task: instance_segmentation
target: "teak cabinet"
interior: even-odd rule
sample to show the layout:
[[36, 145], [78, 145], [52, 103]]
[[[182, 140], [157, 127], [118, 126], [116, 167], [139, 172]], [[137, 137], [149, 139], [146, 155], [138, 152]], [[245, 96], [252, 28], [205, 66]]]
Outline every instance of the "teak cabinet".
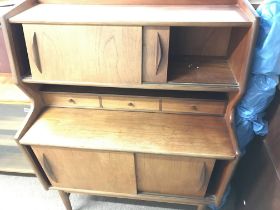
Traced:
[[258, 17], [249, 3], [245, 0], [204, 0], [200, 1], [184, 0], [172, 2], [165, 0], [112, 1], [108, 0], [101, 1], [89, 0], [82, 3], [78, 1], [43, 0], [39, 1], [28, 0], [20, 4], [2, 18], [10, 62], [19, 87], [33, 99], [33, 107], [21, 130], [16, 134], [16, 139], [31, 162], [38, 177], [46, 189], [58, 190], [67, 209], [71, 209], [69, 193], [87, 193], [97, 195], [195, 205], [202, 209], [209, 204], [219, 205], [238, 161], [239, 151], [233, 127], [234, 108], [244, 91], [258, 24]]

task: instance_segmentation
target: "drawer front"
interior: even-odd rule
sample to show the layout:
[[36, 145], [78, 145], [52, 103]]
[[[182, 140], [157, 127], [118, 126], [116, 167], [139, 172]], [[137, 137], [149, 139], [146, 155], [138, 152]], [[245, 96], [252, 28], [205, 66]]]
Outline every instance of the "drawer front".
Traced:
[[144, 27], [143, 36], [143, 82], [147, 82], [166, 83], [167, 81], [168, 56], [169, 52], [169, 36], [170, 32], [169, 27]]
[[159, 111], [159, 99], [155, 98], [129, 97], [107, 96], [102, 96], [102, 105], [104, 109], [114, 109], [133, 110], [141, 110], [146, 111], [144, 110], [151, 111]]
[[1, 27], [0, 30], [0, 73], [6, 73], [10, 72], [10, 68], [7, 54], [5, 45], [3, 35]]
[[52, 185], [56, 187], [60, 187], [78, 189], [109, 192], [133, 194], [137, 193], [135, 176], [134, 157], [133, 153], [103, 152], [98, 151], [62, 148], [31, 146], [35, 154], [43, 168]]
[[63, 94], [63, 93], [58, 94], [52, 93], [43, 93], [42, 95], [47, 106], [69, 107], [86, 108], [100, 108], [100, 101], [98, 96], [97, 95], [89, 94], [79, 94], [67, 93]]
[[214, 159], [205, 159], [182, 157], [163, 156], [159, 155], [137, 154], [136, 157], [136, 165], [137, 183], [138, 191], [150, 193], [155, 193], [172, 195], [191, 196], [204, 196], [207, 188], [208, 184], [213, 168], [215, 161]]
[[200, 113], [218, 115], [223, 115], [225, 112], [226, 105], [224, 101], [217, 101], [205, 100], [179, 99], [163, 98], [162, 101], [162, 111], [165, 112], [187, 113]]
[[23, 27], [30, 64], [32, 76], [33, 79], [42, 80], [48, 80], [80, 82], [112, 83], [116, 84], [141, 84], [142, 44], [142, 27], [101, 26], [81, 26], [59, 25], [47, 25], [23, 24]]

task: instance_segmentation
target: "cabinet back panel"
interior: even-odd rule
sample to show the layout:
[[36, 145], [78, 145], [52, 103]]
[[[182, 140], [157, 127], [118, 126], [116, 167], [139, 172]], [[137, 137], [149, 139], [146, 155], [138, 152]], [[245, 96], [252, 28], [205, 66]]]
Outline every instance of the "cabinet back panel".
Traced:
[[23, 25], [32, 76], [33, 79], [63, 81], [90, 82], [97, 82], [119, 84], [137, 84], [141, 82], [142, 37], [142, 27], [96, 26], [76, 26], [54, 25], [28, 25]]
[[231, 28], [227, 27], [218, 28], [206, 27], [172, 27], [171, 30], [171, 36], [170, 53], [173, 55], [187, 55], [208, 56], [226, 56], [231, 32]]

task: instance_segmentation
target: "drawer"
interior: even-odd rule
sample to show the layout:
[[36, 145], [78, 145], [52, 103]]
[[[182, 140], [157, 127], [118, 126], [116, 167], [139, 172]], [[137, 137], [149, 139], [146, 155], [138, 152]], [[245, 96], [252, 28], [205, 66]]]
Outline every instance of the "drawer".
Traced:
[[183, 99], [163, 98], [162, 101], [162, 111], [165, 112], [169, 112], [190, 113], [200, 113], [205, 114], [222, 115], [225, 113], [226, 103], [225, 101], [219, 100], [209, 100], [197, 99], [199, 100], [193, 99]]
[[24, 33], [31, 71], [32, 78], [38, 80], [47, 80], [75, 82], [84, 82], [122, 84], [141, 84], [142, 49], [142, 27], [130, 26], [125, 27], [119, 26], [94, 26], [72, 25], [49, 25], [23, 24]]
[[165, 156], [159, 155], [137, 154], [136, 157], [136, 163], [137, 185], [138, 191], [142, 192], [151, 193], [155, 193], [172, 195], [189, 196], [204, 196], [206, 191], [211, 174], [214, 166], [215, 160], [213, 159], [191, 158], [187, 157]]
[[89, 94], [84, 94], [64, 93], [50, 93], [44, 92], [42, 95], [47, 106], [67, 107], [87, 108], [100, 108], [100, 101], [98, 96], [97, 95]]
[[133, 110], [140, 110], [155, 111], [159, 111], [159, 99], [155, 98], [136, 97], [132, 97], [128, 96], [129, 97], [121, 96], [102, 96], [102, 105], [104, 109], [114, 109]]
[[34, 152], [52, 185], [52, 186], [66, 188], [89, 190], [96, 191], [110, 192], [132, 194], [137, 194], [135, 175], [134, 156], [132, 153], [111, 152], [64, 148], [32, 146]]

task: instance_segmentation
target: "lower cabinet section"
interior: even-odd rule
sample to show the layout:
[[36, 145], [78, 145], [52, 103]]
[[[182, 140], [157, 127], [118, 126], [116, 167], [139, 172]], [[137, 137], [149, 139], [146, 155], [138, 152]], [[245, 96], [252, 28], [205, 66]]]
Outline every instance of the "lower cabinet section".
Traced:
[[196, 158], [188, 157], [147, 154], [101, 151], [81, 149], [64, 148], [40, 146], [31, 146], [34, 152], [53, 187], [96, 191], [128, 194], [147, 193], [152, 193], [162, 195], [185, 196], [195, 196], [204, 197], [213, 168], [215, 163], [215, 159]]
[[54, 187], [63, 187], [68, 188], [101, 191], [120, 193], [135, 194], [137, 193], [136, 184], [134, 162], [134, 155], [131, 153], [105, 152], [86, 150], [47, 147], [31, 146], [47, 176]]
[[141, 154], [137, 154], [136, 157], [137, 184], [138, 190], [142, 192], [146, 192], [164, 194], [186, 196], [204, 196], [205, 194], [215, 161], [214, 159], [206, 159], [183, 157], [155, 155]]

